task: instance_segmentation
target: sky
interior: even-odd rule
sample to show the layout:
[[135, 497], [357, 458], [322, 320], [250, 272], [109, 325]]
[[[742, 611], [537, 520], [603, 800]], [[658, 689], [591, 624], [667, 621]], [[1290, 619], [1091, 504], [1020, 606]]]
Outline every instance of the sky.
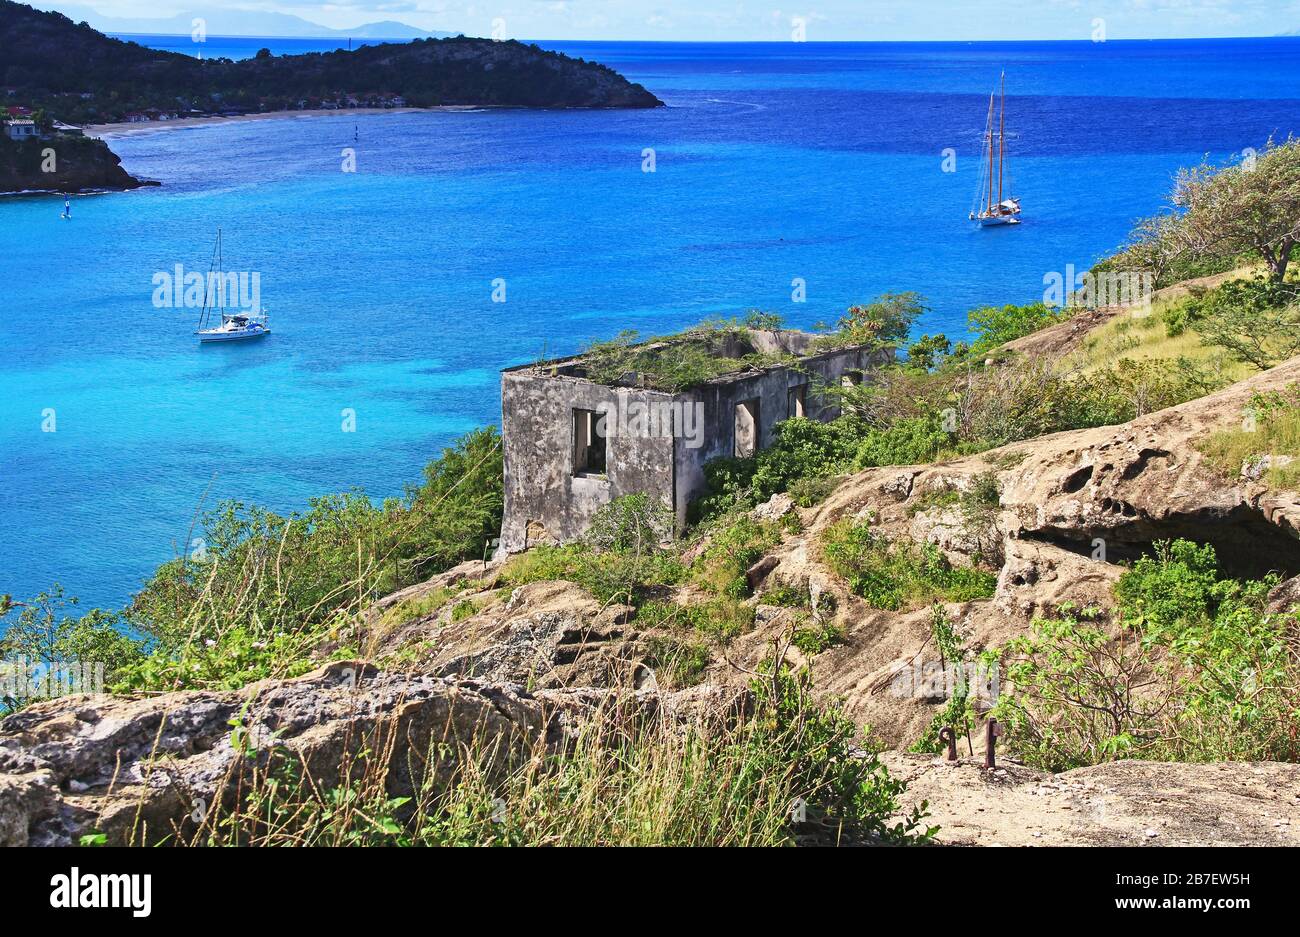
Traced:
[[[684, 41], [779, 41], [802, 37], [808, 41], [885, 40], [1097, 39], [1113, 39], [1269, 36], [1300, 29], [1300, 0], [787, 0], [700, 0], [348, 0], [319, 4], [272, 0], [78, 0], [106, 16], [153, 17], [218, 10], [253, 10], [289, 13], [332, 28], [346, 28], [381, 20], [395, 20], [424, 29], [528, 39], [610, 39]], [[59, 10], [58, 0], [38, 5]]]

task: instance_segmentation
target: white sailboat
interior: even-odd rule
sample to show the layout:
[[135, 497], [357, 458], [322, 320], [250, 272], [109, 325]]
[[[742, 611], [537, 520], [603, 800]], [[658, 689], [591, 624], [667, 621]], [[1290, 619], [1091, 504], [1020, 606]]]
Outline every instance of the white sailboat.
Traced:
[[995, 100], [999, 97], [997, 92], [991, 93], [982, 150], [980, 184], [976, 197], [976, 205], [968, 216], [981, 227], [1019, 224], [1021, 211], [1020, 198], [1007, 194], [1010, 188], [1006, 183], [1005, 108], [1005, 73], [1002, 73], [1000, 101], [997, 108], [997, 127], [994, 129]]
[[[200, 343], [236, 341], [262, 338], [270, 333], [265, 310], [253, 312], [226, 312], [226, 291], [222, 286], [222, 234], [219, 228], [213, 259], [205, 286], [204, 304], [195, 334], [199, 337]], [[212, 324], [215, 316], [217, 324]]]

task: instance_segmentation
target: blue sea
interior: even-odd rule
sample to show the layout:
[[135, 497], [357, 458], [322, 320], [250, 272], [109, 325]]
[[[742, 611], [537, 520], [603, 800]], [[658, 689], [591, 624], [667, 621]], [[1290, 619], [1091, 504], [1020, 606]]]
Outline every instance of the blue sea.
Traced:
[[[111, 142], [130, 172], [164, 182], [160, 188], [73, 198], [71, 220], [61, 220], [61, 197], [0, 198], [0, 265], [6, 298], [0, 329], [0, 590], [23, 598], [59, 582], [85, 606], [118, 606], [186, 542], [195, 512], [228, 497], [291, 512], [313, 496], [360, 486], [373, 497], [395, 496], [456, 435], [499, 418], [498, 369], [632, 328], [653, 334], [759, 307], [807, 327], [885, 291], [918, 290], [931, 307], [919, 330], [961, 336], [970, 307], [1041, 299], [1045, 274], [1087, 266], [1122, 242], [1135, 218], [1158, 208], [1178, 168], [1209, 156], [1222, 161], [1300, 128], [1300, 38], [1170, 42], [951, 44], [741, 44], [541, 43], [616, 68], [670, 105], [653, 111], [535, 112], [512, 110], [301, 117], [125, 135]], [[192, 334], [198, 310], [154, 306], [156, 273], [205, 270], [220, 227], [227, 270], [257, 273], [274, 334], [257, 344], [199, 348]], [[1010, 162], [1026, 221], [1016, 229], [973, 231], [969, 222], [988, 93], [1006, 69]], [[212, 38], [204, 56], [329, 49], [337, 42]], [[150, 44], [177, 48], [188, 40], [146, 36]], [[792, 302], [792, 281], [806, 283], [806, 302]], [[356, 172], [342, 172], [346, 148], [355, 151]]]

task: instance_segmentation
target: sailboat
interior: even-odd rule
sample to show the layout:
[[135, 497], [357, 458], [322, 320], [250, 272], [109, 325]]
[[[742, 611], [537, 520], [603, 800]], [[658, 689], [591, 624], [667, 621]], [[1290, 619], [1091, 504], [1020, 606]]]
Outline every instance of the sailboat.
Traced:
[[[205, 286], [204, 303], [196, 332], [200, 343], [247, 340], [260, 338], [270, 333], [265, 311], [227, 313], [226, 308], [226, 289], [222, 277], [222, 233], [218, 228], [216, 245]], [[215, 316], [217, 324], [212, 324]]]
[[[980, 184], [976, 197], [976, 206], [970, 213], [970, 219], [976, 221], [980, 227], [1019, 224], [1021, 209], [1019, 197], [1011, 196], [1004, 191], [1006, 168], [1005, 124], [1005, 71], [1001, 77], [1001, 93], [999, 102], [997, 92], [991, 93], [982, 150]], [[997, 127], [994, 129], [995, 101], [997, 101]]]

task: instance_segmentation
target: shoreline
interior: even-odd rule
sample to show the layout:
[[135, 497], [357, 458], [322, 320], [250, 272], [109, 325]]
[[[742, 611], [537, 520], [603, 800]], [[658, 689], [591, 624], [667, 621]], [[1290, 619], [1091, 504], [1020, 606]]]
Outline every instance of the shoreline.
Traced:
[[224, 117], [218, 116], [181, 118], [165, 121], [123, 122], [89, 125], [82, 128], [86, 135], [106, 139], [141, 134], [208, 126], [218, 126], [251, 121], [323, 117], [356, 116], [369, 116], [387, 114], [437, 112], [467, 112], [490, 109], [490, 105], [444, 105], [433, 107], [356, 108], [284, 110], [263, 112]]

